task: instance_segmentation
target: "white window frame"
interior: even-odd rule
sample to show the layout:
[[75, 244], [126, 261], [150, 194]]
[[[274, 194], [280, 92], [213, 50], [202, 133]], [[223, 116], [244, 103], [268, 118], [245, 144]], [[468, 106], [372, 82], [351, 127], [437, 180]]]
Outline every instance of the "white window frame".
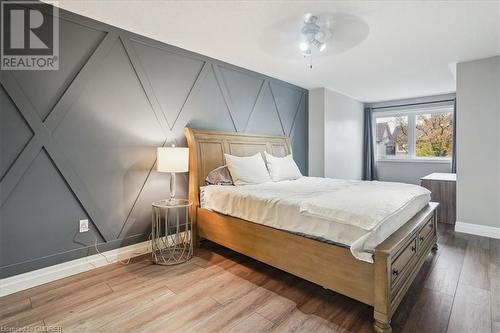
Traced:
[[424, 114], [448, 112], [454, 113], [453, 104], [447, 103], [438, 103], [428, 106], [407, 106], [386, 108], [379, 110], [375, 109], [372, 113], [372, 124], [373, 142], [376, 142], [376, 119], [386, 117], [395, 117], [408, 116], [408, 156], [386, 156], [382, 157], [378, 155], [377, 149], [375, 146], [375, 158], [376, 162], [422, 162], [445, 163], [451, 163], [452, 159], [451, 157], [420, 157], [416, 156], [416, 119], [418, 115]]

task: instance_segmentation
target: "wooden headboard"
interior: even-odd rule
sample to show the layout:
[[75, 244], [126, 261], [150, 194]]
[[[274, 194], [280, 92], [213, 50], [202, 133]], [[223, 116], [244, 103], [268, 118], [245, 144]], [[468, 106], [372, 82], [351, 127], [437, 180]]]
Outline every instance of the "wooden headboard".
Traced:
[[260, 152], [266, 151], [275, 156], [285, 156], [292, 153], [289, 139], [285, 136], [265, 135], [201, 130], [189, 128], [185, 128], [184, 131], [190, 151], [189, 174], [189, 198], [193, 203], [194, 208], [199, 206], [199, 187], [205, 185], [205, 179], [208, 173], [214, 169], [225, 164], [224, 153], [239, 156], [250, 156]]

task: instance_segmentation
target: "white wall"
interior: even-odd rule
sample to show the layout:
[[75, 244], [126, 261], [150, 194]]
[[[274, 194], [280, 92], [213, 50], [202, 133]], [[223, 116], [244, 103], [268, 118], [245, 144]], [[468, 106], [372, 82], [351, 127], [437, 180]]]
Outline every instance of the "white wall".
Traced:
[[325, 177], [344, 179], [361, 179], [362, 175], [363, 132], [363, 103], [333, 91], [325, 89], [325, 158], [324, 165]]
[[425, 162], [418, 162], [388, 161], [377, 161], [377, 171], [379, 180], [394, 182], [401, 182], [415, 184], [420, 184], [420, 178], [434, 172], [447, 173], [451, 173], [451, 163]]
[[500, 228], [500, 103], [500, 56], [462, 63], [457, 65], [457, 209], [457, 222]]
[[309, 90], [309, 175], [314, 176], [347, 179], [361, 179], [362, 172], [363, 104], [351, 98], [324, 88]]
[[325, 108], [325, 90], [321, 88], [309, 90], [309, 95], [308, 102], [309, 100], [308, 113], [309, 117], [308, 122], [308, 142], [309, 146], [308, 153], [308, 164], [309, 176], [324, 177], [325, 136], [324, 132], [325, 116], [324, 112]]

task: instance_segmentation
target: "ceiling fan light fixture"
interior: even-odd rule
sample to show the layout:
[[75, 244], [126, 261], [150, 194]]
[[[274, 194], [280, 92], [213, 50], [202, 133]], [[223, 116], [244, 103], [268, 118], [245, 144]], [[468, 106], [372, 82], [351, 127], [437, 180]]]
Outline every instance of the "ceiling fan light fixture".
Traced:
[[299, 45], [300, 50], [304, 52], [308, 50], [309, 48], [310, 50], [310, 46], [309, 43], [305, 42], [301, 42]]
[[326, 35], [327, 35], [320, 25], [318, 25], [318, 17], [314, 15], [310, 14], [305, 14], [304, 25], [301, 30], [302, 38], [303, 41], [299, 44], [299, 47], [302, 52], [304, 56], [311, 56], [313, 47], [321, 52], [325, 50], [326, 44], [324, 40]]

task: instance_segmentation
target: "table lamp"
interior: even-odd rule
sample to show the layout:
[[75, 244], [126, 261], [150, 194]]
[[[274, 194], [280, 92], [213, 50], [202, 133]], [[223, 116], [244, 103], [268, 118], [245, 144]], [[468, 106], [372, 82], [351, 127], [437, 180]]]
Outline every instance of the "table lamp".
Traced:
[[189, 148], [177, 147], [176, 148], [174, 144], [170, 147], [157, 147], [157, 171], [162, 172], [167, 172], [171, 174], [170, 181], [170, 201], [173, 201], [175, 198], [175, 192], [176, 186], [175, 181], [176, 173], [189, 172]]

